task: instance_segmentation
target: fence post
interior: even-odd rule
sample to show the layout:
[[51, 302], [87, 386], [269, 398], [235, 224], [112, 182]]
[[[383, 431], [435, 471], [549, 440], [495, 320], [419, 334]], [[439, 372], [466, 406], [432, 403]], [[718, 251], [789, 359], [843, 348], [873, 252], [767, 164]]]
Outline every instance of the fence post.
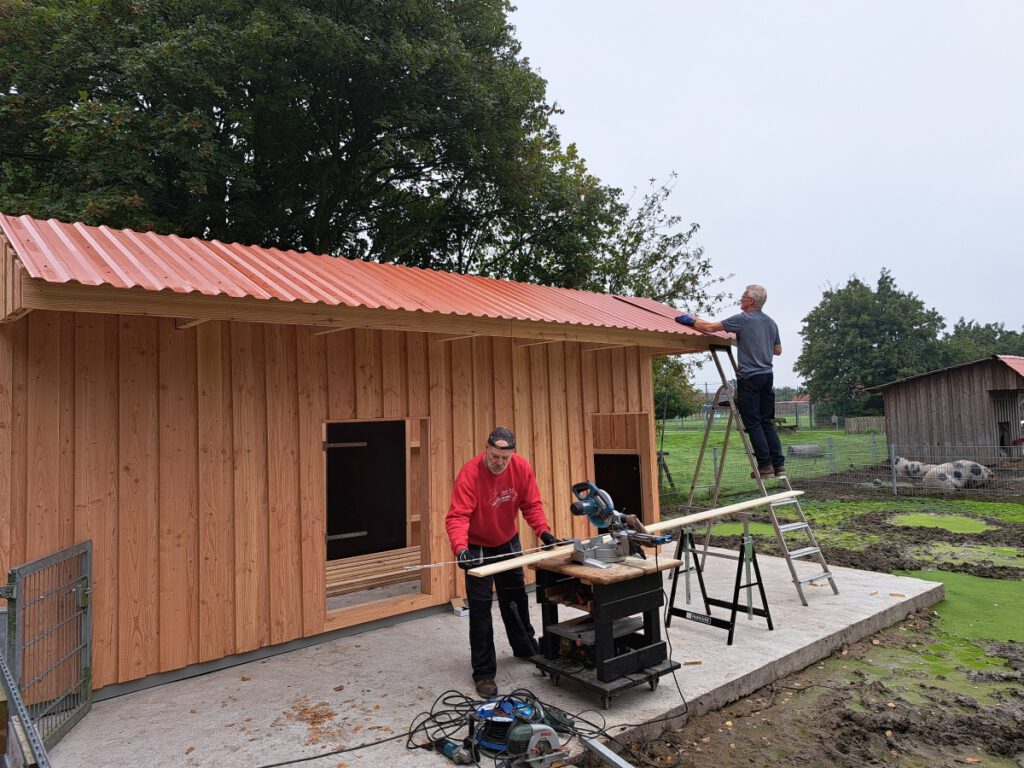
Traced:
[[898, 495], [898, 490], [896, 468], [896, 446], [891, 444], [888, 446], [889, 450], [889, 460], [891, 472], [892, 487], [894, 495]]
[[877, 453], [876, 438], [876, 434], [873, 430], [870, 434], [871, 456], [871, 460], [872, 464], [877, 464]]
[[835, 471], [835, 461], [833, 443], [833, 439], [830, 434], [827, 439], [829, 462], [829, 471], [833, 474]]
[[718, 459], [717, 446], [712, 446], [713, 473], [713, 475], [716, 479], [718, 476]]

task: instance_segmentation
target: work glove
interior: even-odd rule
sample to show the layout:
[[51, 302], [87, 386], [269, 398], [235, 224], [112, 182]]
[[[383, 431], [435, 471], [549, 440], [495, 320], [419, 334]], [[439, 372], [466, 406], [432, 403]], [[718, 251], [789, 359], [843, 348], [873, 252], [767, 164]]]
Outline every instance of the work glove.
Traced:
[[570, 543], [573, 540], [567, 539], [561, 539], [557, 538], [549, 531], [545, 531], [540, 536], [544, 549], [551, 549], [557, 546]]
[[683, 313], [675, 318], [676, 322], [689, 326], [694, 326], [696, 318], [688, 314]]
[[459, 568], [467, 571], [479, 565], [479, 561], [478, 558], [473, 557], [468, 549], [464, 548], [457, 553], [456, 557]]

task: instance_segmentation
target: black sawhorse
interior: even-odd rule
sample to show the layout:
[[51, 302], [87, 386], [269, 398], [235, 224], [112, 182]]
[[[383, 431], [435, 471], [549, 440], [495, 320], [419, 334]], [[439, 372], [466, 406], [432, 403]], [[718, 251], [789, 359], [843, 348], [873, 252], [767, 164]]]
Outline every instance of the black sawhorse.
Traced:
[[[751, 536], [748, 530], [748, 519], [744, 517], [744, 532], [736, 558], [737, 566], [732, 601], [727, 601], [708, 597], [703, 575], [703, 568], [695, 546], [692, 528], [683, 529], [679, 538], [675, 558], [683, 562], [683, 571], [687, 580], [687, 604], [689, 600], [689, 574], [691, 569], [696, 572], [705, 609], [703, 613], [675, 607], [675, 602], [681, 567], [676, 567], [673, 574], [673, 583], [664, 625], [669, 628], [673, 615], [706, 625], [728, 630], [727, 644], [732, 645], [737, 614], [741, 609], [751, 618], [755, 615], [766, 619], [768, 630], [774, 629]], [[730, 610], [730, 616], [728, 620], [712, 616], [710, 612], [712, 605]], [[750, 590], [753, 586], [758, 587], [762, 608], [752, 606]], [[740, 589], [748, 589], [747, 603], [739, 603]], [[710, 552], [705, 549], [702, 554], [730, 558], [733, 556]], [[745, 562], [748, 566], [747, 583], [743, 583], [743, 569]], [[755, 576], [751, 582], [751, 570]]]

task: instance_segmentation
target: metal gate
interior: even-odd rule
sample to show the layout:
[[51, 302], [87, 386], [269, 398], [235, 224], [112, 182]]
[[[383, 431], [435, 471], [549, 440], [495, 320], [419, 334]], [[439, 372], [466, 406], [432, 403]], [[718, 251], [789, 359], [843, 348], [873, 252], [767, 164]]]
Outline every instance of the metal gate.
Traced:
[[11, 569], [7, 585], [0, 588], [0, 596], [8, 600], [8, 656], [12, 674], [33, 723], [47, 748], [52, 747], [90, 708], [92, 699], [90, 586], [92, 562], [92, 543], [87, 541], [67, 549]]

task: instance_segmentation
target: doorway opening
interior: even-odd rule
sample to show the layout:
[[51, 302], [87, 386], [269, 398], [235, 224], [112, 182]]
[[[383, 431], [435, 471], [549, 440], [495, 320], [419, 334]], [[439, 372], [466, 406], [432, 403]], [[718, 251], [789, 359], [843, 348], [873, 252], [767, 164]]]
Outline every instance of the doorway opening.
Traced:
[[411, 449], [406, 420], [334, 422], [326, 424], [326, 542], [327, 562], [326, 594], [328, 611], [376, 600], [418, 593], [420, 589], [420, 572], [407, 567], [421, 564], [418, 520], [411, 519], [409, 502]]

